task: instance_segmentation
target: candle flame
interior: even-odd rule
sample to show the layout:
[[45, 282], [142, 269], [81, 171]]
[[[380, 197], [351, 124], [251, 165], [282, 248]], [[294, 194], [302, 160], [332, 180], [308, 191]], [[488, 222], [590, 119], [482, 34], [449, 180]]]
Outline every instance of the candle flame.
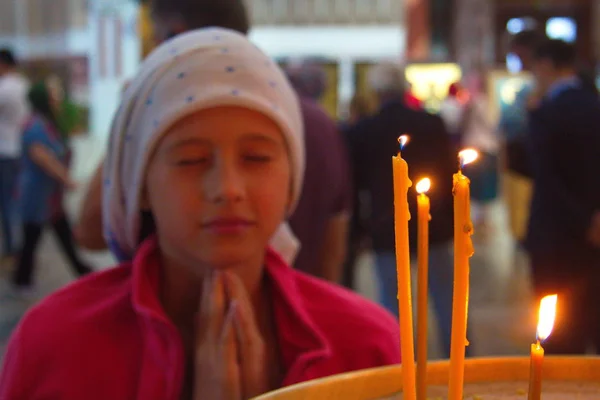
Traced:
[[398, 142], [400, 146], [400, 150], [403, 150], [406, 145], [409, 141], [409, 136], [407, 135], [403, 135], [398, 138]]
[[459, 153], [459, 157], [461, 168], [476, 161], [478, 159], [479, 155], [478, 151], [474, 149], [465, 149]]
[[539, 341], [543, 341], [547, 339], [550, 335], [553, 329], [555, 320], [557, 301], [557, 295], [551, 295], [545, 297], [541, 300], [539, 312], [539, 317], [537, 331], [537, 338]]
[[417, 193], [422, 194], [426, 193], [430, 190], [431, 186], [431, 180], [428, 178], [424, 178], [417, 183], [416, 188]]

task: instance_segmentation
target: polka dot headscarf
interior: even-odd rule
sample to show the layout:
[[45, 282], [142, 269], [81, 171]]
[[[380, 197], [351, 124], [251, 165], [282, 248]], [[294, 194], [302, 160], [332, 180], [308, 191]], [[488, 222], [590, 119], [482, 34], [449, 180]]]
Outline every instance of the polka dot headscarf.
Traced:
[[[144, 61], [138, 74], [125, 91], [121, 105], [112, 124], [104, 173], [103, 218], [105, 236], [113, 253], [120, 260], [132, 259], [138, 244], [141, 224], [140, 215], [140, 197], [149, 156], [165, 131], [177, 121], [197, 111], [218, 106], [239, 106], [258, 111], [275, 121], [281, 129], [288, 146], [292, 171], [292, 210], [299, 198], [304, 172], [304, 151], [302, 118], [297, 98], [284, 74], [275, 63], [241, 34], [221, 28], [210, 28], [188, 32], [162, 44]], [[272, 241], [273, 246], [289, 263], [293, 260], [298, 244], [286, 224], [282, 224]]]

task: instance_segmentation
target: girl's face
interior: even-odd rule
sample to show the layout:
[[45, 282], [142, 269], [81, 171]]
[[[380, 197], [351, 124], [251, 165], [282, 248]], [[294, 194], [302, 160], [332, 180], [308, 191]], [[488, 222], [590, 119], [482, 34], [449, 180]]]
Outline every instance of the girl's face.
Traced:
[[234, 107], [219, 107], [198, 112], [180, 121], [171, 128], [160, 142], [148, 166], [142, 206], [153, 214], [163, 256], [181, 265], [199, 268], [206, 266], [213, 268], [228, 268], [263, 255], [270, 238], [284, 218], [290, 201], [291, 172], [288, 152], [282, 133], [276, 124], [266, 116], [250, 110]]

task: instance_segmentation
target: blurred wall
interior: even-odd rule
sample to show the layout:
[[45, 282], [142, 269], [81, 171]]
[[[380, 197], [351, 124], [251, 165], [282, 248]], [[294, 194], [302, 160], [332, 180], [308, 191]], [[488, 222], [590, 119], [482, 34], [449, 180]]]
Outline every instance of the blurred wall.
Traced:
[[454, 0], [453, 58], [461, 67], [465, 71], [469, 71], [484, 66], [488, 66], [494, 64], [495, 37], [494, 22], [494, 4], [492, 0]]
[[[106, 137], [119, 100], [123, 84], [135, 74], [142, 57], [143, 36], [149, 37], [148, 16], [129, 0], [0, 0], [0, 45], [11, 45], [21, 59], [32, 60], [73, 57], [80, 59], [85, 56], [88, 61], [90, 119], [90, 132], [100, 137]], [[354, 63], [361, 61], [373, 62], [382, 59], [401, 60], [405, 49], [405, 31], [403, 27], [403, 3], [393, 0], [306, 0], [302, 2], [294, 0], [249, 0], [254, 25], [250, 37], [273, 58], [323, 57], [329, 65], [337, 65], [333, 81], [336, 101], [340, 104], [347, 102], [354, 92]], [[336, 105], [327, 105], [334, 114]], [[148, 45], [143, 51], [147, 51], [152, 47]]]

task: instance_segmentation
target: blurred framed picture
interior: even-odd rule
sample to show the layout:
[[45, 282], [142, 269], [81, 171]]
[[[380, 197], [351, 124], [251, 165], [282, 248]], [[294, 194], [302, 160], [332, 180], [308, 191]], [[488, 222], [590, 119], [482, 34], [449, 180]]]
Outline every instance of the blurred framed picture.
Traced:
[[[462, 72], [460, 68], [457, 64], [449, 63], [417, 63], [405, 65], [405, 73], [408, 87], [417, 98], [422, 101], [426, 109], [431, 112], [438, 112], [441, 103], [448, 93], [449, 86], [453, 83], [461, 80], [462, 76]], [[371, 96], [368, 80], [368, 70], [376, 63], [371, 61], [369, 62], [359, 62], [355, 63], [355, 92], [358, 93]]]
[[410, 64], [406, 66], [406, 78], [410, 89], [415, 96], [424, 103], [425, 108], [430, 112], [435, 113], [439, 112], [442, 102], [448, 95], [450, 85], [462, 80], [462, 73], [461, 69], [457, 64], [451, 63], [418, 63], [416, 64]]

